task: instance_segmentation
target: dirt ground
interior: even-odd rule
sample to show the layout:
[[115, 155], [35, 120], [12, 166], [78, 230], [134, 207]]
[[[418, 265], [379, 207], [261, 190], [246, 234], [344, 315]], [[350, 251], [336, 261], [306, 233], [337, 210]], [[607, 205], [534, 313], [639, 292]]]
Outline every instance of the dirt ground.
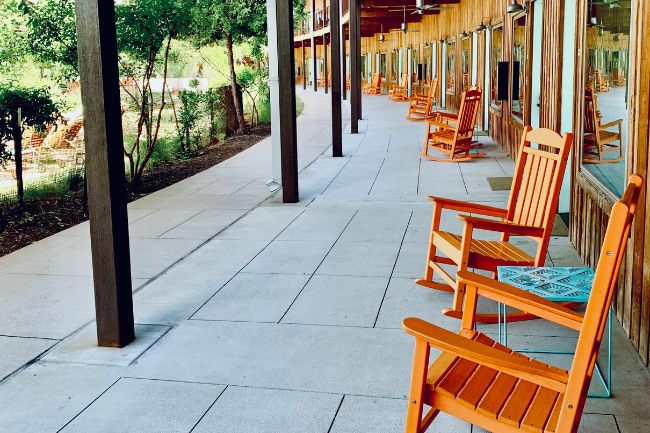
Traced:
[[[53, 195], [29, 201], [22, 208], [18, 205], [0, 206], [0, 257], [87, 220], [83, 210], [83, 190], [64, 195]], [[231, 137], [220, 143], [205, 150], [202, 154], [190, 159], [161, 164], [146, 171], [143, 178], [142, 186], [136, 193], [130, 192], [128, 199], [133, 201], [159, 190], [207, 169], [240, 153], [270, 135], [270, 126], [260, 126], [253, 128], [250, 135]]]

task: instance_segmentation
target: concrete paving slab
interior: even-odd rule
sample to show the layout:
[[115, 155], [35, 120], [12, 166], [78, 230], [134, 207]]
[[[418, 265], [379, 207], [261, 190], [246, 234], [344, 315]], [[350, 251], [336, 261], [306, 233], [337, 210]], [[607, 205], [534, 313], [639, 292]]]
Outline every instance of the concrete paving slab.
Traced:
[[219, 396], [225, 387], [215, 385], [144, 380], [124, 378], [117, 382], [60, 431], [64, 433], [85, 433], [89, 432], [116, 433], [149, 433], [190, 432]]
[[338, 408], [342, 396], [331, 394], [299, 392], [295, 391], [272, 389], [246, 388], [230, 386], [226, 390], [195, 428], [192, 433], [213, 433], [217, 432], [240, 433], [327, 433]]
[[[404, 429], [407, 401], [400, 399], [387, 399], [346, 395], [332, 427], [330, 433], [352, 433], [366, 431], [376, 433], [391, 433], [400, 432]], [[471, 425], [457, 420], [445, 414], [440, 414], [427, 432], [434, 433], [471, 433]]]
[[14, 372], [26, 364], [28, 364], [55, 344], [57, 340], [0, 336], [0, 352], [2, 355], [0, 358], [0, 381]]
[[333, 245], [333, 242], [309, 241], [284, 241], [276, 240], [266, 248], [248, 265], [243, 270], [243, 272], [252, 273], [267, 273], [302, 274], [311, 275], [318, 267]]
[[160, 235], [165, 238], [190, 239], [200, 239], [205, 240], [209, 239], [230, 225], [245, 214], [247, 210], [204, 210], [171, 229]]
[[197, 312], [192, 318], [196, 320], [242, 321], [278, 323], [309, 279], [309, 275], [267, 274], [250, 274], [240, 273], [227, 284]]
[[373, 326], [388, 284], [388, 279], [379, 277], [360, 277], [315, 275], [309, 282], [289, 310], [283, 319], [283, 323], [295, 323], [346, 326], [372, 327]]
[[377, 276], [390, 277], [400, 248], [400, 243], [395, 242], [391, 243], [387, 242], [343, 242], [339, 241], [334, 246], [321, 265], [318, 269], [316, 273], [326, 275], [371, 276]]

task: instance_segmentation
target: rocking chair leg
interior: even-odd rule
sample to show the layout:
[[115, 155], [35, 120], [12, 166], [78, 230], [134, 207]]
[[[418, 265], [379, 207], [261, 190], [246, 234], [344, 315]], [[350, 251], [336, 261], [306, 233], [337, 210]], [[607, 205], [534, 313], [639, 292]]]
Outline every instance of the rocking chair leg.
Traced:
[[416, 341], [413, 365], [411, 386], [409, 396], [405, 433], [421, 433], [423, 405], [424, 387], [426, 382], [429, 359], [429, 347], [427, 342], [418, 338]]

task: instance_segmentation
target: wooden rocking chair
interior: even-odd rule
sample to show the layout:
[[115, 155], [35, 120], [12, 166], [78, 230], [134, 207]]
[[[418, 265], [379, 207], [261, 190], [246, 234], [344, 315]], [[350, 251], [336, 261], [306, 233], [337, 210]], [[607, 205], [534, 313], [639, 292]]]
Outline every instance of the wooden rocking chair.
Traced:
[[[417, 284], [433, 289], [455, 293], [452, 309], [444, 310], [442, 314], [457, 318], [462, 318], [462, 307], [465, 290], [464, 286], [443, 269], [441, 265], [455, 265], [460, 273], [472, 268], [492, 272], [495, 278], [498, 266], [543, 266], [546, 256], [568, 157], [573, 141], [573, 134], [568, 134], [563, 137], [551, 130], [525, 127], [507, 209], [493, 207], [435, 197], [428, 197], [434, 204], [425, 274], [423, 279], [416, 280]], [[500, 218], [502, 221], [463, 215], [458, 216], [465, 223], [462, 235], [440, 231], [442, 209]], [[536, 254], [532, 257], [509, 241], [511, 236], [527, 236], [538, 243]], [[501, 233], [501, 241], [480, 240], [474, 237], [475, 230]], [[485, 323], [497, 323], [497, 314], [476, 314], [476, 320]], [[531, 319], [528, 314], [512, 313], [507, 318], [511, 322]], [[434, 272], [440, 276], [445, 283], [433, 282]], [[531, 148], [531, 143], [539, 143], [540, 149]]]
[[439, 81], [437, 77], [432, 80], [430, 85], [428, 94], [426, 96], [414, 94], [409, 100], [409, 111], [407, 117], [408, 120], [413, 121], [423, 121], [432, 117], [436, 112], [432, 109], [435, 107], [434, 100], [437, 90]]
[[[480, 89], [472, 89], [464, 93], [458, 115], [453, 117], [435, 116], [426, 120], [428, 125], [422, 156], [430, 160], [441, 162], [460, 162], [486, 156], [482, 153], [470, 154], [477, 115], [482, 99], [482, 93]], [[444, 158], [431, 157], [428, 153], [429, 149], [434, 149], [448, 156]], [[451, 125], [450, 120], [456, 123]]]
[[[535, 432], [546, 433], [576, 433], [578, 429], [602, 338], [641, 187], [642, 179], [634, 174], [624, 196], [613, 208], [597, 268], [592, 291], [584, 315], [511, 286], [467, 272], [462, 272], [457, 276], [467, 288], [461, 331], [457, 334], [414, 317], [403, 321], [403, 329], [416, 338], [414, 359], [406, 422], [406, 433], [424, 433], [441, 411], [492, 432], [499, 433]], [[485, 335], [475, 331], [476, 308], [479, 295], [485, 297], [579, 332], [574, 359], [570, 372], [529, 358], [497, 343]], [[441, 350], [442, 354], [429, 366], [430, 347]], [[423, 405], [431, 407], [423, 418]]]
[[[583, 163], [599, 164], [608, 163], [615, 163], [623, 159], [622, 134], [622, 124], [623, 120], [621, 119], [601, 125], [601, 116], [597, 106], [597, 98], [592, 89], [588, 87], [585, 91], [585, 117], [583, 147]], [[604, 159], [607, 153], [618, 151], [618, 156], [614, 159]], [[613, 128], [617, 128], [617, 130], [612, 131]]]
[[393, 86], [389, 93], [389, 99], [396, 102], [401, 102], [408, 101], [408, 75], [403, 73], [399, 84]]
[[610, 84], [609, 80], [604, 78], [602, 71], [603, 70], [597, 69], [594, 71], [595, 85], [595, 90], [600, 93], [603, 92], [608, 92], [610, 89]]
[[382, 76], [379, 72], [372, 75], [372, 82], [367, 85], [363, 87], [363, 92], [369, 95], [381, 95], [382, 91]]

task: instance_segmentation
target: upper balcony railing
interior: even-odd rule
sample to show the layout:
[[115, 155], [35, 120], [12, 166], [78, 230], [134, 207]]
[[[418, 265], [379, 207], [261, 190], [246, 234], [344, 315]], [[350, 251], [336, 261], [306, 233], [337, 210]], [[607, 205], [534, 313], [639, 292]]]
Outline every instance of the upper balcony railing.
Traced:
[[299, 20], [295, 21], [294, 26], [294, 35], [303, 35], [311, 33], [311, 29], [312, 17], [310, 12], [307, 16]]
[[330, 11], [329, 6], [322, 10], [316, 11], [314, 26], [314, 30], [320, 30], [328, 26], [329, 26], [329, 13]]

